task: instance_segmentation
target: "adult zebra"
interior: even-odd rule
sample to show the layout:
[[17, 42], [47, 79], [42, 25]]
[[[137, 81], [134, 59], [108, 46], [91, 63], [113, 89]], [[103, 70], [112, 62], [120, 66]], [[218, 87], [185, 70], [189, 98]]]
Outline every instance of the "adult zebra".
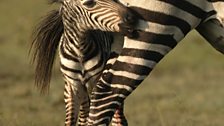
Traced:
[[183, 39], [187, 33], [196, 28], [206, 39], [210, 40], [210, 43], [218, 50], [224, 54], [224, 31], [223, 27], [216, 17], [216, 12], [212, 4], [210, 0], [140, 0], [121, 0], [129, 4], [128, 5], [138, 14], [141, 19], [136, 28], [137, 30], [128, 29], [124, 32], [132, 36], [136, 37], [135, 40], [127, 38], [125, 40], [123, 48], [118, 58], [112, 63], [111, 68], [104, 70], [102, 75], [92, 93], [90, 111], [88, 125], [93, 126], [104, 125], [108, 125], [111, 120], [111, 116], [114, 114], [115, 108], [121, 105], [126, 97], [147, 77], [158, 62], [177, 45], [179, 41]]
[[[65, 81], [64, 98], [66, 106], [66, 113], [65, 126], [75, 126], [79, 113], [79, 118], [78, 125], [86, 125], [89, 109], [89, 100], [88, 91], [91, 92], [92, 88], [95, 84], [96, 80], [104, 68], [106, 62], [110, 57], [110, 52], [115, 50], [111, 50], [111, 46], [118, 43], [114, 43], [112, 44], [113, 40], [110, 33], [102, 32], [103, 31], [119, 32], [120, 30], [119, 25], [130, 26], [135, 23], [135, 19], [130, 10], [124, 6], [112, 0], [96, 0], [98, 1], [89, 0], [85, 1], [81, 0], [52, 0], [53, 4], [55, 2], [60, 3], [60, 10], [52, 11], [47, 17], [42, 20], [36, 30], [35, 37], [33, 41], [31, 49], [34, 49], [33, 61], [36, 62], [36, 71], [35, 76], [36, 84], [43, 92], [49, 88], [52, 67], [57, 48], [59, 47], [60, 67]], [[112, 125], [125, 125], [126, 120], [123, 114], [123, 108], [121, 107], [114, 116], [117, 121]]]

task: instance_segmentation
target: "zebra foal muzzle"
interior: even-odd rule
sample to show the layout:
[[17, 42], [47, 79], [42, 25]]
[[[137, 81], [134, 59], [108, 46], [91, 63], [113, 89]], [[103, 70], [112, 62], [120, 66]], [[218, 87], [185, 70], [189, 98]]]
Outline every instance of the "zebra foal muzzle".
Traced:
[[137, 25], [140, 18], [138, 13], [135, 11], [134, 10], [134, 9], [128, 7], [127, 10], [128, 8], [128, 13], [124, 13], [126, 14], [122, 16], [124, 17], [123, 19], [123, 23], [122, 21], [119, 25], [120, 32], [124, 35], [128, 36], [130, 38], [136, 38], [138, 35], [137, 31], [135, 29], [137, 28], [135, 28]]

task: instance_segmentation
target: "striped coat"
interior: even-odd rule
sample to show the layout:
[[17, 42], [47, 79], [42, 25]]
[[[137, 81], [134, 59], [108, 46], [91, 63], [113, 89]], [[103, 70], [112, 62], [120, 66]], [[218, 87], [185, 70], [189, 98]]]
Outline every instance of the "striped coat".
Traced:
[[[110, 63], [110, 68], [104, 70], [103, 74], [99, 80], [95, 89], [93, 90], [88, 124], [92, 126], [104, 125], [108, 125], [115, 110], [137, 87], [150, 73], [159, 61], [177, 45], [192, 29], [196, 29], [219, 51], [223, 53], [224, 51], [224, 40], [217, 41], [217, 36], [224, 36], [224, 30], [217, 19], [215, 10], [211, 1], [205, 0], [133, 0], [131, 1], [127, 0], [120, 1], [133, 9], [140, 19], [138, 24], [135, 28], [135, 30], [123, 27], [123, 32], [128, 36], [134, 38], [125, 38], [123, 48], [118, 58], [114, 62]], [[207, 35], [209, 34], [213, 34], [209, 37]], [[214, 31], [210, 29], [214, 27]], [[216, 32], [217, 29], [220, 32]]]

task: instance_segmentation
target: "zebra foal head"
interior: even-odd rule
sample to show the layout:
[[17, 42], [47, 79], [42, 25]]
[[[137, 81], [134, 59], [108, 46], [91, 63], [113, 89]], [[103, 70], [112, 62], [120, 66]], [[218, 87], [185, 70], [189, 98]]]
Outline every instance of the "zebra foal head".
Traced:
[[115, 32], [119, 32], [121, 31], [119, 25], [124, 25], [128, 27], [132, 27], [136, 22], [137, 21], [131, 10], [124, 6], [120, 3], [115, 0], [63, 0], [57, 1], [61, 3], [61, 13], [63, 18], [64, 24], [65, 26], [66, 22], [71, 25], [72, 24], [76, 25], [79, 30], [98, 30]]

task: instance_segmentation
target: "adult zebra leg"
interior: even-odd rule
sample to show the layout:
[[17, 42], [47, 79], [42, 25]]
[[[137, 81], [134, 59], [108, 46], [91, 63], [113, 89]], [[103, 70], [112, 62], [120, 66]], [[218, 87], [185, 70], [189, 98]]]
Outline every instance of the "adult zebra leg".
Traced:
[[[112, 119], [112, 124], [110, 125], [115, 126], [128, 126], [128, 122], [126, 118], [125, 119], [124, 110], [124, 102], [117, 108], [116, 109]], [[107, 60], [106, 68], [105, 66], [104, 72], [108, 72], [108, 71], [117, 59], [118, 55], [119, 57], [119, 52], [120, 52], [122, 48], [117, 48], [117, 50], [116, 50], [117, 52], [112, 52], [110, 55], [110, 57], [108, 61]], [[117, 36], [115, 36], [115, 40], [113, 41], [118, 42], [120, 42], [116, 44], [121, 44], [119, 43], [122, 41], [124, 41], [123, 37], [119, 35]], [[116, 47], [120, 47], [120, 45], [116, 45]], [[115, 44], [117, 43], [113, 43]]]
[[[109, 125], [111, 118], [115, 112], [116, 108], [117, 108], [122, 104], [125, 99], [149, 74], [158, 62], [169, 52], [176, 46], [177, 42], [172, 36], [168, 36], [156, 34], [149, 33], [139, 32], [139, 38], [146, 38], [153, 41], [155, 43], [150, 43], [150, 41], [144, 40], [139, 41], [133, 40], [126, 38], [123, 49], [121, 53], [115, 62], [110, 69], [106, 72], [104, 72], [92, 93], [91, 102], [90, 112], [89, 116], [88, 125], [92, 126], [105, 125]], [[99, 93], [101, 92], [108, 92], [106, 93]]]
[[215, 19], [211, 19], [206, 22], [199, 25], [196, 29], [214, 48], [223, 54], [224, 54], [224, 28], [222, 24], [219, 20]]

